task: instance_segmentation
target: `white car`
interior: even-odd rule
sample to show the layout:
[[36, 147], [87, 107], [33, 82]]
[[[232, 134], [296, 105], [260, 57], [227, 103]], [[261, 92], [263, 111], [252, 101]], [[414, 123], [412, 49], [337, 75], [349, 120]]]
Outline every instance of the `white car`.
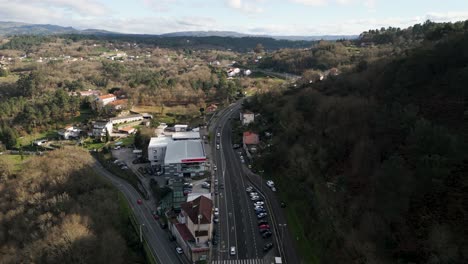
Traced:
[[230, 255], [236, 255], [236, 248], [235, 247], [231, 247], [230, 250]]
[[253, 201], [256, 201], [260, 199], [259, 196], [255, 196], [251, 197], [252, 202]]
[[254, 206], [263, 206], [264, 204], [264, 202], [262, 201], [258, 201], [254, 203]]
[[219, 216], [219, 209], [218, 208], [214, 208], [214, 214], [215, 216]]
[[217, 135], [217, 137], [220, 137], [220, 132], [218, 132]]
[[218, 143], [216, 146], [216, 149], [220, 150], [218, 149], [220, 149], [220, 145]]
[[258, 196], [258, 193], [256, 192], [251, 192], [250, 195], [251, 197], [256, 196]]
[[217, 166], [215, 164], [214, 167], [213, 167], [215, 171], [217, 170]]
[[267, 186], [272, 187], [274, 187], [274, 182], [270, 180], [269, 180], [266, 182]]
[[262, 206], [256, 206], [255, 205], [254, 210], [260, 210], [265, 208]]
[[176, 247], [176, 252], [179, 254], [183, 254], [183, 251], [180, 247]]

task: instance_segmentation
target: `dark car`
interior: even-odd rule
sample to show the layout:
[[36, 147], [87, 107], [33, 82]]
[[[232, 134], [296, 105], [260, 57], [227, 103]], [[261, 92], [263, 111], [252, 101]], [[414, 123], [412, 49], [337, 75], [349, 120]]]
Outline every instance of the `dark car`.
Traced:
[[267, 232], [271, 232], [270, 229], [261, 229], [259, 230], [260, 234], [263, 234]]
[[268, 224], [268, 221], [266, 220], [259, 220], [258, 223], [259, 226], [262, 225]]
[[286, 204], [283, 200], [280, 204], [281, 208], [285, 208], [286, 206]]
[[272, 235], [271, 231], [269, 231], [262, 234], [263, 239], [264, 238], [267, 238], [272, 236]]
[[263, 250], [264, 251], [266, 251], [264, 252], [271, 250], [269, 249], [273, 248], [273, 243], [268, 243], [264, 245]]
[[142, 200], [141, 199], [137, 199], [137, 204], [141, 205], [142, 204]]

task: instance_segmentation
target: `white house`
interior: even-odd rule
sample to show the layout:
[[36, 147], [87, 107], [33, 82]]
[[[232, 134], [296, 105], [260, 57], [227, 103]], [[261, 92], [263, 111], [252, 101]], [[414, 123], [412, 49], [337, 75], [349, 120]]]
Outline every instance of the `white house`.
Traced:
[[95, 108], [100, 109], [101, 109], [108, 104], [116, 100], [117, 99], [115, 95], [111, 94], [105, 94], [107, 95], [97, 96], [96, 95]]
[[92, 134], [92, 136], [97, 137], [105, 137], [107, 133], [112, 133], [113, 128], [113, 124], [110, 121], [104, 120], [100, 121], [95, 121], [93, 125]]
[[78, 138], [82, 130], [74, 127], [72, 126], [66, 126], [65, 128], [58, 131], [59, 136], [63, 137], [65, 139]]
[[240, 119], [242, 123], [242, 125], [246, 125], [250, 123], [254, 122], [255, 117], [254, 113], [253, 113], [249, 111], [245, 111], [240, 113]]

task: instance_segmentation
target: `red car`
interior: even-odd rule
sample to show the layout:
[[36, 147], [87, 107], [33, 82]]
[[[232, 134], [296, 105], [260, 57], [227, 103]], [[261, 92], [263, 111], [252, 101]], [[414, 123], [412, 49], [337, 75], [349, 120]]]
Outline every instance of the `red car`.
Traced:
[[140, 205], [142, 204], [142, 200], [141, 199], [137, 199], [137, 204], [141, 204]]
[[261, 225], [260, 224], [259, 229], [269, 229], [270, 227], [271, 226], [264, 224], [266, 225]]

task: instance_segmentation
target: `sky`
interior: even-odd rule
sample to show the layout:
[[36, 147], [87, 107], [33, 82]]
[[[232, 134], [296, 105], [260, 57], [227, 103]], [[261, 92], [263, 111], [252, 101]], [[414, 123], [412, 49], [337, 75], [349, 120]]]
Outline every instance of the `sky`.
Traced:
[[290, 35], [310, 36], [315, 35], [357, 35], [366, 30], [390, 26], [404, 28], [429, 19], [436, 22], [453, 22], [468, 19], [468, 0], [300, 0], [126, 0], [0, 0], [0, 21], [10, 21], [40, 24], [51, 24], [63, 26], [71, 26], [78, 29], [94, 28], [124, 33], [155, 34], [184, 31], [205, 31], [209, 30], [232, 31], [251, 34]]

